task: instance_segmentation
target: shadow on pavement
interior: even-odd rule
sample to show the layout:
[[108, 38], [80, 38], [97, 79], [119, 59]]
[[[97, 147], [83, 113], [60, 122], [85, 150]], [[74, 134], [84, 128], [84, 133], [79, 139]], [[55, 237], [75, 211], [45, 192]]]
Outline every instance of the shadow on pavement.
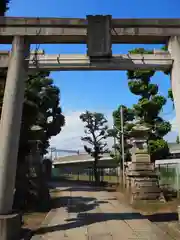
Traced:
[[108, 203], [107, 201], [97, 201], [97, 199], [92, 197], [83, 197], [79, 196], [75, 197], [67, 196], [61, 196], [63, 197], [59, 197], [53, 200], [53, 208], [56, 208], [65, 207], [66, 211], [67, 211], [70, 213], [75, 213], [89, 211], [96, 208], [99, 204]]
[[158, 213], [150, 215], [146, 215], [146, 216], [148, 219], [149, 220], [152, 222], [165, 222], [178, 221], [178, 214], [176, 212], [173, 212], [169, 213]]
[[147, 218], [138, 213], [79, 213], [76, 219], [69, 219], [65, 220], [69, 223], [60, 225], [52, 226], [42, 227], [35, 232], [36, 235], [44, 234], [50, 232], [66, 230], [80, 227], [85, 226], [98, 222], [103, 222], [111, 220], [128, 220], [141, 219], [145, 219]]
[[[59, 177], [58, 180], [53, 180], [49, 183], [49, 187], [53, 189], [53, 188], [64, 187], [69, 187], [65, 190], [62, 191], [69, 191], [69, 190], [73, 191], [77, 191], [81, 190], [85, 191], [89, 191], [90, 188], [94, 190], [92, 191], [98, 191], [106, 189], [106, 190], [112, 192], [110, 191], [115, 191], [115, 190], [111, 188], [112, 189], [108, 188], [113, 186], [111, 185], [115, 186], [113, 185], [117, 186], [117, 184], [109, 183], [105, 181], [106, 182], [101, 182], [97, 187], [94, 182], [81, 180], [70, 180], [63, 178], [61, 179], [63, 180], [59, 180]], [[68, 186], [73, 186], [71, 187]]]
[[[112, 220], [134, 220], [145, 219], [149, 220], [153, 222], [164, 222], [177, 221], [177, 213], [160, 213], [149, 215], [143, 215], [137, 212], [113, 213], [88, 213], [88, 211], [92, 210], [99, 206], [100, 204], [107, 203], [111, 200], [116, 200], [116, 198], [108, 198], [103, 201], [99, 201], [94, 197], [83, 197], [83, 192], [90, 191], [94, 192], [96, 188], [87, 186], [78, 186], [74, 185], [72, 187], [63, 183], [65, 188], [61, 191], [70, 191], [68, 192], [78, 191], [82, 192], [82, 196], [66, 196], [58, 197], [55, 201], [55, 208], [65, 207], [66, 211], [70, 213], [77, 213], [77, 218], [66, 219], [66, 223], [53, 226], [43, 226], [34, 232], [35, 235], [39, 235], [44, 234], [51, 232], [60, 231], [77, 228], [99, 222], [106, 222]], [[99, 191], [98, 189], [97, 187], [97, 191]], [[62, 182], [61, 185], [62, 188]]]
[[105, 189], [101, 187], [87, 186], [83, 185], [81, 186], [75, 186], [71, 188], [64, 189], [63, 191], [80, 192], [78, 191], [91, 192], [91, 191], [96, 192], [102, 191]]
[[49, 186], [51, 189], [55, 189], [59, 187], [62, 189], [58, 191], [60, 191], [67, 192], [65, 191], [70, 192], [68, 191], [75, 192], [77, 191], [92, 192], [90, 191], [95, 192], [103, 191], [112, 192], [116, 192], [116, 188], [112, 188], [111, 184], [110, 184], [103, 186], [94, 186], [94, 184], [87, 182], [81, 182], [73, 181], [71, 182], [66, 181], [62, 182], [51, 182], [50, 181]]
[[139, 213], [79, 213], [77, 217], [72, 219], [67, 219], [67, 224], [52, 226], [43, 227], [39, 229], [34, 233], [37, 235], [44, 234], [50, 232], [61, 231], [80, 227], [89, 225], [98, 222], [103, 222], [113, 220], [132, 220], [147, 219], [151, 221], [162, 222], [169, 221], [173, 221], [177, 220], [176, 215], [175, 213], [170, 214], [166, 213], [162, 214], [157, 214], [146, 216], [144, 216]]

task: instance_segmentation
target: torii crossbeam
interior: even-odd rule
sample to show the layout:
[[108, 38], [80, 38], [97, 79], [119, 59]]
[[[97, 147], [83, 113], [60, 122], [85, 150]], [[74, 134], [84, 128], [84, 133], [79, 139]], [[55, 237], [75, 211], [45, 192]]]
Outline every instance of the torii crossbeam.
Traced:
[[[139, 69], [146, 70], [150, 69], [155, 70], [169, 70], [172, 66], [173, 62], [169, 53], [167, 52], [161, 52], [163, 53], [147, 54], [124, 54], [114, 55], [110, 58], [106, 59], [104, 58], [100, 58], [94, 62], [88, 56], [84, 54], [40, 54], [36, 55], [32, 54], [29, 56], [31, 57], [25, 60], [29, 62], [29, 69], [34, 70], [63, 71], [90, 70], [132, 70]], [[9, 52], [5, 52], [2, 55], [0, 51], [0, 68], [8, 68], [9, 58]]]
[[[13, 17], [0, 17], [0, 43], [6, 44], [9, 43], [11, 44], [14, 36], [28, 36], [30, 42], [33, 43], [79, 43], [77, 44], [87, 43], [87, 29], [88, 23], [87, 19], [75, 18], [35, 18]], [[180, 19], [112, 19], [111, 24], [112, 43], [156, 43], [160, 44], [168, 42], [170, 36], [180, 36]]]

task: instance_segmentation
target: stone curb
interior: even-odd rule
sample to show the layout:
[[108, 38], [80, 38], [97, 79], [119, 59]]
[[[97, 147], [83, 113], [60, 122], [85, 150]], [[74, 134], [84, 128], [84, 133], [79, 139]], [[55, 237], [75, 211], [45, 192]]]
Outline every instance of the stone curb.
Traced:
[[[40, 226], [41, 227], [49, 226], [48, 225], [49, 223], [53, 217], [56, 211], [56, 209], [52, 209], [46, 216], [44, 220]], [[23, 240], [31, 240], [29, 239], [34, 240], [39, 240], [43, 238], [39, 235], [33, 235], [33, 231], [31, 231], [27, 234], [27, 238], [26, 236]]]

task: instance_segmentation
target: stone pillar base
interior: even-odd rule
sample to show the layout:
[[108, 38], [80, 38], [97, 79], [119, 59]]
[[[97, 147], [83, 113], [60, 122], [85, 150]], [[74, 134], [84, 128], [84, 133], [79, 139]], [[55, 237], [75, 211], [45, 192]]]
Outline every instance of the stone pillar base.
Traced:
[[21, 216], [18, 214], [11, 214], [7, 215], [0, 215], [0, 240], [18, 240], [20, 239], [21, 225]]

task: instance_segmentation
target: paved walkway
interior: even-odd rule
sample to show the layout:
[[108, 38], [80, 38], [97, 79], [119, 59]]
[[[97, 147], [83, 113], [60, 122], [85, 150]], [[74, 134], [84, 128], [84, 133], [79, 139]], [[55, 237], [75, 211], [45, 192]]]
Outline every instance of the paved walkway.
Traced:
[[133, 211], [130, 206], [120, 203], [117, 199], [112, 197], [112, 193], [104, 191], [97, 191], [90, 187], [82, 186], [65, 186], [63, 187], [59, 187], [62, 193], [62, 197], [60, 197], [60, 204], [59, 208], [53, 210], [49, 215], [49, 216], [37, 233], [38, 234], [31, 239], [35, 240], [37, 239], [48, 240], [120, 240], [173, 240], [173, 239], [156, 226], [139, 214]]

